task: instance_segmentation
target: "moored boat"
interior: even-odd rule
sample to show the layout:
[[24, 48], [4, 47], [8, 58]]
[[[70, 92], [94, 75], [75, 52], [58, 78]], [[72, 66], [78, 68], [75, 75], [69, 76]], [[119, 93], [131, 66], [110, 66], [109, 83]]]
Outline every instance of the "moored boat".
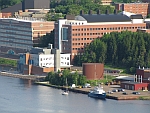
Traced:
[[62, 91], [62, 95], [68, 95], [69, 93], [67, 81], [67, 77], [66, 79], [66, 87], [64, 91], [63, 93]]
[[103, 89], [103, 87], [96, 87], [88, 93], [88, 96], [91, 97], [101, 99], [105, 99], [106, 97], [106, 93]]

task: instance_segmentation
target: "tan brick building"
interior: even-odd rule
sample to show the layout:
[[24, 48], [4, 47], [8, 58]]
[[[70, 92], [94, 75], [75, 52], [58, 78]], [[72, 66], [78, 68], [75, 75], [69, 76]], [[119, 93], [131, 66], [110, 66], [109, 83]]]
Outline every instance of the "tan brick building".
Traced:
[[130, 16], [133, 18], [129, 18], [128, 16], [120, 14], [92, 14], [88, 13], [90, 14], [82, 14], [78, 16], [75, 17], [73, 21], [73, 18], [69, 20], [65, 19], [61, 19], [56, 22], [55, 25], [55, 48], [61, 49], [60, 50], [61, 52], [66, 53], [71, 53], [71, 58], [73, 59], [75, 55], [82, 55], [85, 46], [91, 43], [94, 39], [102, 37], [105, 34], [109, 34], [110, 32], [117, 31], [121, 32], [122, 31], [127, 31], [125, 30], [136, 32], [138, 28], [139, 29], [146, 29], [146, 23], [144, 23], [142, 16], [138, 15], [134, 16]]
[[150, 4], [148, 3], [116, 3], [115, 5], [115, 9], [122, 11], [130, 12], [136, 14], [142, 14], [143, 17], [146, 17], [149, 13], [150, 15]]
[[15, 19], [17, 18], [1, 18], [0, 21], [0, 50], [1, 52], [5, 52], [13, 54], [18, 53], [22, 53], [29, 50], [33, 47], [33, 45], [38, 43], [41, 36], [46, 35], [46, 33], [50, 33], [53, 30], [54, 26], [54, 22], [50, 22], [38, 20], [36, 20], [33, 18]]
[[113, 3], [112, 0], [101, 0], [101, 4], [104, 5], [111, 5]]

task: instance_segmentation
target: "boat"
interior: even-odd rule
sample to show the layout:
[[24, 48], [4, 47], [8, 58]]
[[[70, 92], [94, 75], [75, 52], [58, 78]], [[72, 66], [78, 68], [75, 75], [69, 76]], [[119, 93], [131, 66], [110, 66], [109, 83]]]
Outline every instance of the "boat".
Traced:
[[103, 89], [103, 87], [97, 86], [87, 94], [89, 95], [87, 96], [100, 99], [105, 99], [106, 97], [106, 93]]
[[65, 89], [62, 93], [62, 95], [68, 95], [69, 93], [67, 81], [67, 77], [66, 80], [66, 84]]

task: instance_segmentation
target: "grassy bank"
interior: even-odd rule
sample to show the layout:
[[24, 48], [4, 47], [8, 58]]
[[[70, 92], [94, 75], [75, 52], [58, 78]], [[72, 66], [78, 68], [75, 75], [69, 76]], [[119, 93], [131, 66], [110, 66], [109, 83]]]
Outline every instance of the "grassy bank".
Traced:
[[0, 58], [0, 65], [5, 66], [17, 67], [17, 60], [6, 59], [4, 58]]
[[150, 96], [141, 96], [137, 99], [140, 100], [150, 100]]

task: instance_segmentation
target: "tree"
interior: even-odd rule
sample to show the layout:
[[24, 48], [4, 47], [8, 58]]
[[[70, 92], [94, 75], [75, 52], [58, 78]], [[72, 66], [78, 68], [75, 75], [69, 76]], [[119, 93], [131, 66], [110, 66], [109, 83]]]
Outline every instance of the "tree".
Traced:
[[[150, 34], [146, 33], [139, 32], [121, 31], [123, 32], [113, 32], [109, 34], [105, 34], [102, 38], [98, 38], [96, 39], [91, 43], [87, 46], [85, 47], [84, 51], [83, 56], [80, 57], [80, 64], [85, 63], [105, 63], [110, 64], [114, 66], [119, 67], [126, 68], [128, 72], [133, 73], [134, 73], [136, 68], [140, 66], [143, 67], [149, 67], [150, 65], [150, 45], [149, 47], [150, 39]], [[76, 59], [76, 62], [78, 62], [78, 59]]]
[[40, 44], [37, 46], [43, 47], [47, 47], [49, 43], [54, 45], [54, 33], [55, 35], [54, 31], [55, 33], [54, 29], [53, 31], [50, 32], [52, 33], [48, 33], [40, 38]]

